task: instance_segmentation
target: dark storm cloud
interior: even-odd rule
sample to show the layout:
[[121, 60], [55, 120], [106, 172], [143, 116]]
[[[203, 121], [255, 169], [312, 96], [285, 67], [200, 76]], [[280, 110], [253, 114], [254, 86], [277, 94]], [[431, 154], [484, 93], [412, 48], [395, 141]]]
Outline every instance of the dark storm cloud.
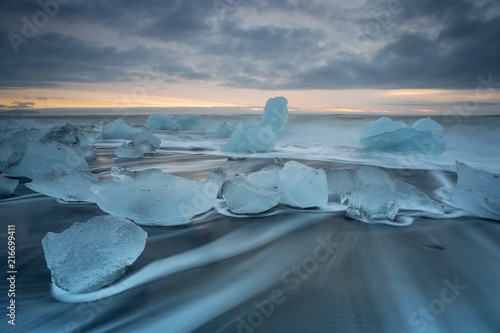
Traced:
[[[19, 54], [13, 54], [8, 38], [1, 39], [0, 46], [5, 59], [0, 65], [0, 87], [39, 87], [54, 86], [68, 82], [120, 82], [137, 80], [139, 67], [153, 65], [159, 68], [163, 82], [173, 82], [195, 80], [209, 80], [225, 86], [264, 89], [416, 88], [475, 89], [478, 76], [500, 78], [500, 6], [498, 1], [448, 0], [373, 0], [360, 7], [349, 4], [333, 4], [329, 1], [262, 0], [258, 1], [228, 0], [184, 0], [135, 2], [123, 1], [72, 1], [59, 7], [54, 19], [81, 32], [78, 38], [61, 30], [30, 38], [28, 43], [19, 45]], [[29, 18], [41, 8], [37, 1], [10, 2], [0, 3], [0, 12]], [[88, 24], [94, 25], [123, 37], [123, 45], [118, 47], [120, 40], [94, 42], [82, 39]], [[21, 32], [20, 19], [10, 23], [11, 27], [2, 33]], [[270, 16], [278, 14], [284, 18], [275, 22]], [[295, 21], [286, 22], [287, 15]], [[316, 21], [324, 24], [314, 25]]]

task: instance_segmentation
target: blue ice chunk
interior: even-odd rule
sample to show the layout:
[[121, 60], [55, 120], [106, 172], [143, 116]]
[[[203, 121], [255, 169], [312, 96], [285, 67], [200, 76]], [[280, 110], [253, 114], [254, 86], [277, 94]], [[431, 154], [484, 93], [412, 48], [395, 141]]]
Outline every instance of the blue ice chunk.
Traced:
[[150, 129], [157, 130], [171, 130], [175, 131], [180, 130], [180, 125], [172, 119], [169, 115], [156, 113], [151, 115], [150, 115], [147, 120], [146, 127]]
[[67, 201], [77, 201], [96, 202], [96, 196], [91, 190], [92, 186], [98, 183], [98, 177], [90, 172], [82, 171], [71, 171], [69, 172], [57, 172], [46, 174], [36, 178], [32, 182], [24, 184], [30, 189], [39, 193], [49, 196]]
[[272, 126], [273, 131], [277, 132], [281, 130], [288, 121], [288, 111], [287, 106], [288, 102], [286, 98], [282, 97], [276, 97], [268, 100], [264, 109], [263, 121], [262, 124], [263, 126], [270, 125]]
[[321, 207], [326, 205], [328, 201], [328, 189], [327, 178], [324, 170], [310, 167], [295, 161], [288, 161], [279, 172], [279, 189], [282, 193], [281, 203], [298, 208], [302, 208]]
[[278, 204], [282, 194], [276, 191], [271, 191], [263, 187], [259, 186], [248, 180], [244, 176], [237, 175], [224, 182], [222, 190], [223, 196], [230, 211], [236, 214], [255, 214], [264, 212], [272, 208]]
[[117, 139], [132, 140], [134, 136], [142, 131], [140, 129], [131, 127], [132, 126], [127, 125], [123, 119], [116, 119], [116, 120], [107, 125], [105, 129], [102, 132], [102, 138], [106, 140], [109, 139]]

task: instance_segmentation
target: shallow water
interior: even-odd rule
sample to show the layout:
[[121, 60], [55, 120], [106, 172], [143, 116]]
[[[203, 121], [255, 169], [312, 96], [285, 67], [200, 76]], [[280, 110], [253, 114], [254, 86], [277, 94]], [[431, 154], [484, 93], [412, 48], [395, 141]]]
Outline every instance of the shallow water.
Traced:
[[[500, 288], [497, 283], [500, 272], [500, 226], [497, 222], [474, 217], [446, 205], [446, 216], [438, 216], [417, 212], [401, 212], [400, 219], [411, 219], [414, 223], [405, 227], [368, 224], [345, 218], [345, 212], [336, 205], [324, 209], [296, 210], [280, 206], [260, 216], [234, 217], [225, 210], [223, 205], [194, 219], [193, 223], [182, 227], [144, 227], [149, 234], [145, 251], [118, 282], [96, 293], [75, 295], [66, 293], [52, 285], [41, 247], [41, 240], [47, 232], [61, 232], [75, 222], [83, 222], [94, 216], [105, 214], [94, 204], [69, 204], [29, 191], [21, 181], [12, 198], [0, 200], [0, 244], [5, 247], [7, 225], [15, 224], [17, 240], [16, 326], [13, 330], [5, 318], [0, 323], [0, 332], [325, 332], [497, 332], [500, 328]], [[380, 153], [371, 155], [360, 148], [351, 133], [363, 123], [358, 118], [348, 119], [329, 138], [326, 128], [321, 129], [321, 123], [311, 118], [305, 126], [320, 127], [316, 136], [302, 142], [299, 126], [292, 120], [280, 137], [277, 153], [229, 158], [215, 151], [217, 140], [208, 139], [210, 133], [162, 133], [162, 150], [157, 154], [135, 161], [113, 159], [112, 148], [122, 143], [109, 141], [98, 143], [98, 159], [90, 163], [92, 170], [105, 179], [113, 165], [139, 170], [153, 167], [184, 177], [203, 180], [211, 170], [221, 167], [231, 174], [252, 172], [272, 163], [275, 156], [297, 158], [313, 167], [356, 167], [357, 163], [387, 164]], [[449, 171], [448, 156], [422, 162], [425, 168], [396, 165], [387, 171], [393, 176], [416, 186], [432, 198], [441, 201], [439, 189], [456, 183], [456, 174]], [[480, 154], [484, 159], [475, 162], [496, 166], [498, 156], [487, 156], [489, 145], [481, 152], [449, 142], [449, 149], [461, 149], [462, 154]], [[466, 128], [469, 134], [486, 124], [471, 124]], [[307, 148], [315, 140], [323, 155]], [[491, 133], [471, 140], [488, 140], [498, 134]], [[340, 145], [327, 146], [336, 137]], [[298, 133], [294, 144], [290, 133]], [[325, 149], [339, 150], [337, 156]], [[144, 118], [130, 118], [139, 124]], [[45, 119], [48, 125], [57, 120]]]

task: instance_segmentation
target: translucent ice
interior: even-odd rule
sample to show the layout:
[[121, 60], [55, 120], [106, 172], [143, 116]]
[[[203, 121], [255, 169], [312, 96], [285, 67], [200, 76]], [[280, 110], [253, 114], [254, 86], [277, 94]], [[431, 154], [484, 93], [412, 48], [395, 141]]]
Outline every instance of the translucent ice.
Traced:
[[276, 144], [277, 134], [272, 130], [271, 125], [263, 126], [256, 126], [250, 123], [238, 127], [233, 133], [221, 150], [225, 152], [252, 153], [258, 153], [271, 152]]
[[57, 172], [43, 175], [34, 179], [31, 183], [24, 184], [29, 188], [42, 194], [67, 201], [77, 201], [96, 202], [96, 196], [91, 190], [92, 186], [98, 183], [98, 177], [90, 172], [80, 171], [73, 171], [69, 172]]
[[288, 120], [288, 111], [287, 106], [288, 102], [286, 98], [282, 97], [276, 97], [268, 100], [264, 109], [264, 113], [262, 125], [265, 126], [271, 124], [273, 131], [277, 132], [282, 129]]
[[109, 179], [91, 188], [97, 196], [97, 203], [102, 210], [112, 215], [125, 217], [141, 225], [155, 225], [168, 226], [188, 223], [192, 217], [210, 210], [215, 205], [218, 189], [212, 181], [201, 182], [195, 181], [165, 173], [157, 169], [131, 172], [121, 168], [113, 167]]
[[149, 116], [146, 125], [147, 128], [155, 130], [180, 130], [180, 126], [177, 122], [173, 121], [171, 117], [169, 115], [161, 114], [156, 113]]
[[0, 198], [2, 198], [8, 196], [12, 194], [16, 188], [19, 182], [19, 181], [15, 179], [11, 179], [6, 177], [0, 176]]
[[217, 198], [221, 199], [223, 198], [222, 193], [222, 186], [225, 181], [230, 179], [229, 178], [228, 176], [221, 167], [211, 171], [207, 177], [205, 183], [213, 183], [214, 185], [217, 189]]
[[477, 216], [496, 220], [500, 220], [500, 175], [472, 168], [463, 163], [456, 161], [458, 179], [456, 188], [448, 193], [453, 204], [470, 212]]
[[7, 172], [9, 175], [22, 176], [32, 179], [56, 171], [71, 171], [76, 170], [85, 171], [89, 171], [89, 168], [84, 158], [79, 155], [75, 150], [60, 143], [56, 142], [43, 144], [39, 142], [30, 142], [26, 152], [19, 165], [9, 168]]
[[230, 211], [236, 214], [254, 214], [264, 212], [272, 208], [278, 204], [281, 197], [281, 193], [275, 191], [271, 191], [263, 187], [259, 186], [248, 180], [244, 176], [237, 175], [224, 183], [222, 192], [225, 200]]
[[101, 134], [103, 125], [103, 122], [100, 122], [90, 126], [78, 126], [71, 124], [67, 124], [63, 126], [56, 126], [52, 128], [45, 135], [41, 141], [44, 142], [51, 142], [56, 141], [63, 144], [68, 145], [74, 146], [76, 145], [81, 146], [85, 145], [86, 146], [93, 144]]
[[279, 186], [280, 172], [281, 168], [272, 164], [271, 166], [265, 168], [259, 171], [248, 174], [248, 180], [259, 186], [263, 187], [271, 191], [279, 191]]
[[136, 150], [142, 153], [155, 153], [157, 148], [158, 150], [160, 147], [161, 142], [159, 138], [158, 138], [153, 134], [149, 131], [143, 131], [143, 132], [136, 134], [133, 139], [133, 142]]
[[371, 166], [365, 166], [355, 170], [327, 169], [326, 172], [328, 180], [329, 194], [330, 199], [337, 201], [343, 204], [348, 204], [347, 212], [347, 216], [366, 222], [381, 220], [393, 220], [400, 209], [427, 211], [440, 214], [444, 213], [442, 205], [434, 201], [415, 187], [394, 178], [379, 168]]
[[122, 146], [121, 146], [114, 150], [115, 155], [119, 158], [134, 159], [141, 158], [144, 156], [143, 153], [137, 150], [133, 142], [129, 142], [131, 143], [123, 143]]
[[228, 122], [224, 122], [220, 124], [219, 124], [212, 133], [212, 138], [222, 139], [223, 138], [229, 138], [234, 131], [235, 129], [231, 127], [226, 123]]
[[328, 201], [328, 188], [327, 179], [324, 170], [320, 169], [315, 169], [295, 161], [291, 161], [286, 163], [279, 173], [279, 189], [282, 193], [282, 197], [280, 202], [291, 206], [301, 208], [320, 207], [326, 205]]
[[110, 216], [98, 216], [92, 218], [85, 223], [75, 223], [68, 229], [58, 234], [50, 232], [41, 240], [47, 265], [51, 272], [52, 280], [57, 286], [64, 290], [76, 293], [85, 292], [96, 290], [117, 280], [138, 257], [144, 250], [147, 234], [144, 230], [133, 223], [123, 218]]
[[240, 126], [233, 132], [228, 140], [221, 150], [225, 152], [248, 153], [260, 153], [271, 152], [274, 148], [277, 138], [277, 132], [284, 126], [288, 119], [287, 100], [283, 97], [278, 97], [268, 100], [265, 107], [263, 121], [259, 126], [249, 123]]
[[179, 115], [175, 117], [174, 116], [173, 122], [174, 121], [179, 125], [182, 130], [190, 130], [195, 131], [203, 129], [205, 125], [205, 121], [204, 118], [198, 115], [193, 115], [187, 114], [189, 115]]
[[390, 150], [408, 152], [417, 152], [425, 154], [440, 154], [445, 150], [446, 142], [443, 132], [443, 127], [430, 118], [418, 119], [411, 127], [407, 127], [405, 123], [401, 121], [396, 122], [386, 117], [383, 117], [365, 126], [362, 132], [360, 143], [366, 148], [377, 150]]
[[0, 170], [6, 171], [7, 167], [18, 162], [22, 159], [27, 150], [29, 143], [34, 142], [38, 142], [41, 137], [43, 136], [45, 131], [33, 128], [25, 129], [20, 129], [10, 128], [14, 132], [7, 132], [3, 138], [5, 141], [0, 144]]
[[123, 119], [116, 119], [116, 120], [107, 125], [105, 129], [102, 132], [102, 139], [117, 139], [132, 140], [135, 134], [141, 133], [141, 130], [137, 128], [134, 128], [126, 124]]

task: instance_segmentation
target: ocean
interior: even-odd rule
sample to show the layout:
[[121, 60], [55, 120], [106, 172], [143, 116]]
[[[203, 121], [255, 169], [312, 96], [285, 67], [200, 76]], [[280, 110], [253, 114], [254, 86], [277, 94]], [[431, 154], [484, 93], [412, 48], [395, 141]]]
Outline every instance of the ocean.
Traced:
[[[0, 322], [0, 332], [274, 332], [500, 332], [500, 288], [497, 283], [500, 272], [500, 226], [498, 221], [481, 218], [445, 203], [441, 189], [454, 187], [457, 181], [455, 161], [496, 174], [500, 174], [500, 116], [431, 116], [445, 128], [446, 148], [443, 154], [422, 154], [366, 150], [359, 142], [363, 127], [380, 116], [319, 114], [291, 114], [285, 128], [279, 133], [275, 148], [271, 153], [241, 154], [220, 152], [227, 139], [213, 138], [211, 133], [222, 121], [235, 128], [239, 123], [260, 122], [261, 114], [247, 115], [203, 115], [205, 122], [203, 129], [178, 131], [153, 131], [161, 141], [161, 149], [140, 159], [117, 159], [113, 152], [125, 140], [100, 140], [96, 142], [97, 158], [89, 161], [90, 170], [102, 179], [109, 177], [111, 167], [118, 166], [134, 171], [157, 168], [165, 172], [195, 180], [204, 180], [212, 169], [222, 168], [230, 175], [251, 173], [271, 164], [278, 158], [284, 161], [296, 160], [311, 167], [352, 169], [367, 165], [378, 166], [395, 178], [413, 185], [432, 199], [445, 204], [445, 215], [403, 210], [398, 216], [412, 224], [403, 226], [364, 223], [347, 217], [343, 208], [299, 210], [284, 205], [255, 216], [237, 216], [220, 207], [195, 217], [190, 224], [174, 227], [142, 227], [148, 234], [146, 249], [115, 285], [92, 294], [72, 294], [63, 292], [53, 285], [40, 242], [47, 232], [61, 232], [76, 222], [84, 222], [92, 217], [106, 214], [95, 203], [69, 203], [36, 193], [24, 186], [29, 180], [23, 178], [12, 196], [0, 200], [0, 245], [7, 248], [8, 225], [16, 225], [16, 326], [8, 325], [6, 315]], [[63, 124], [88, 125], [101, 121], [107, 124], [120, 116], [43, 116], [1, 117], [0, 122], [27, 127], [45, 128]], [[122, 118], [130, 125], [140, 127], [146, 123], [147, 115], [130, 115]], [[421, 116], [390, 116], [394, 120], [403, 120], [409, 126]], [[8, 307], [6, 283], [1, 303]]]

